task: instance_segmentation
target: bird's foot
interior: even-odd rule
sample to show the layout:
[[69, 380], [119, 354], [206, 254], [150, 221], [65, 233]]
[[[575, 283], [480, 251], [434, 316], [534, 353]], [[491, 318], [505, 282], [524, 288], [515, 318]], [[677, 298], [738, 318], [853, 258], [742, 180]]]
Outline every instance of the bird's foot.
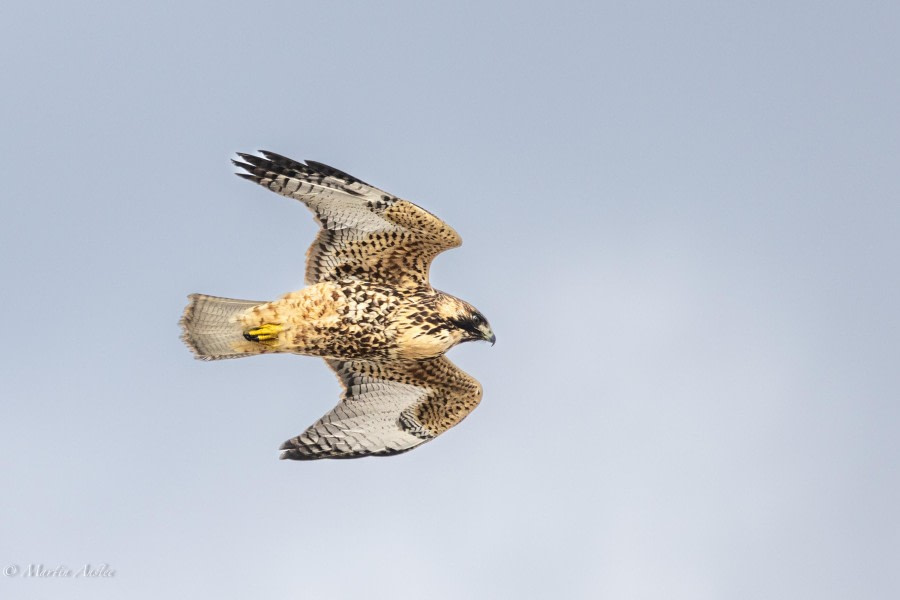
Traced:
[[250, 329], [244, 332], [244, 338], [249, 341], [271, 344], [275, 343], [280, 333], [284, 330], [284, 326], [273, 324], [264, 324], [256, 328]]

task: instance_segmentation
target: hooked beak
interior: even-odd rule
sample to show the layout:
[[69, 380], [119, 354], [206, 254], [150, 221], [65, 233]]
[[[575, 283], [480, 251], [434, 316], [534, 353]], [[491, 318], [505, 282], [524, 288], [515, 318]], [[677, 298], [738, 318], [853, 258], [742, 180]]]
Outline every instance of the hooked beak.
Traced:
[[496, 337], [494, 333], [490, 330], [486, 333], [490, 335], [485, 335], [484, 340], [490, 342], [492, 346], [494, 345], [496, 341]]

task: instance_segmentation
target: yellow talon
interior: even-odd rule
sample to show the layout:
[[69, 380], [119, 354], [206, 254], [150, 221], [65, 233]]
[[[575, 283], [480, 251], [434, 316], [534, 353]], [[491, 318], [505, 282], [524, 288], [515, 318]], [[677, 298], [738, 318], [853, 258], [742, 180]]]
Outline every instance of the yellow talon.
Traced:
[[257, 328], [251, 329], [244, 333], [244, 338], [249, 341], [262, 342], [269, 342], [276, 341], [280, 333], [284, 330], [284, 326], [273, 324], [264, 324]]

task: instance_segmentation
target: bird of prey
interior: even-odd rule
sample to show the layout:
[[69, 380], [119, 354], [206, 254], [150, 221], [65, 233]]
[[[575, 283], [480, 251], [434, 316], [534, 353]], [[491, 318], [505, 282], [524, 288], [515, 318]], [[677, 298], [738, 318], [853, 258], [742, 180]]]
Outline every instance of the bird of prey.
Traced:
[[251, 301], [192, 294], [182, 317], [183, 340], [199, 360], [213, 360], [279, 352], [321, 357], [336, 374], [344, 389], [340, 402], [322, 418], [280, 448], [282, 459], [304, 460], [394, 455], [419, 446], [459, 423], [479, 404], [483, 387], [443, 355], [456, 344], [475, 340], [496, 341], [486, 318], [469, 303], [430, 287], [429, 267], [436, 254], [461, 245], [461, 238], [450, 226], [417, 205], [387, 193], [344, 172], [315, 161], [298, 162], [265, 150], [261, 156], [239, 153], [237, 175], [308, 206], [322, 228], [307, 253], [305, 276], [307, 287], [272, 301]]

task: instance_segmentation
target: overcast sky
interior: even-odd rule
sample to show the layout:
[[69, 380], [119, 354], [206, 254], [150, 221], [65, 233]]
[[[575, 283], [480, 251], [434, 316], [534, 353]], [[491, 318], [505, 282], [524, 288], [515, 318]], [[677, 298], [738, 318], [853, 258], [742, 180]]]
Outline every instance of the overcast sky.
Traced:
[[[352, 598], [847, 599], [900, 598], [900, 116], [900, 6], [896, 2], [338, 3], [267, 3], [6, 3], [0, 17], [3, 208], [0, 223], [3, 397], [0, 424], [0, 597], [13, 599]], [[456, 347], [449, 356], [484, 384], [483, 403], [462, 425], [416, 451], [386, 460], [279, 462], [277, 448], [334, 406], [340, 386], [319, 358], [272, 355], [210, 364], [194, 361], [179, 339], [178, 320], [189, 292], [267, 300], [302, 286], [303, 256], [317, 229], [305, 208], [233, 176], [229, 157], [260, 148], [326, 162], [423, 206], [459, 230], [466, 243], [434, 261], [432, 283], [478, 307], [490, 320], [499, 342]], [[106, 563], [115, 573], [111, 578], [25, 578], [29, 564], [78, 570]]]

